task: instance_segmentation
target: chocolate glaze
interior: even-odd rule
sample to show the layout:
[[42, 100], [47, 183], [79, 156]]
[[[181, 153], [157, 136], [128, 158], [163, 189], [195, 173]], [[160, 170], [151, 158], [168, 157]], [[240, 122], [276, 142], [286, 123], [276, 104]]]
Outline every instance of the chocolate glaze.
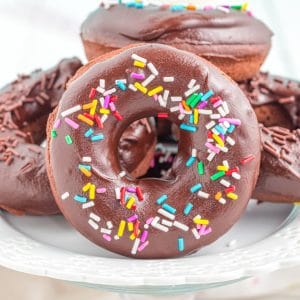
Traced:
[[1, 192], [0, 207], [15, 214], [31, 213], [29, 214], [55, 214], [59, 211], [53, 199], [46, 172], [44, 157], [44, 149], [34, 143], [39, 144], [45, 139], [46, 133], [45, 128], [48, 115], [57, 104], [65, 89], [65, 85], [67, 81], [81, 65], [80, 61], [76, 58], [63, 60], [56, 66], [46, 71], [37, 70], [29, 75], [22, 75], [15, 81], [1, 89], [0, 94], [0, 168], [1, 185], [0, 188]]
[[[104, 61], [94, 64], [69, 85], [56, 112], [49, 118], [48, 129], [47, 168], [52, 189], [57, 203], [68, 221], [87, 238], [100, 246], [123, 255], [131, 256], [132, 243], [127, 230], [121, 239], [108, 242], [102, 238], [99, 230], [94, 230], [88, 223], [88, 217], [91, 212], [101, 216], [100, 227], [105, 227], [108, 220], [114, 224], [113, 230], [115, 235], [121, 218], [125, 220], [134, 213], [121, 206], [115, 195], [115, 187], [128, 186], [139, 186], [143, 192], [144, 201], [137, 202], [136, 212], [139, 216], [141, 229], [148, 217], [156, 215], [158, 207], [154, 202], [163, 194], [169, 195], [168, 204], [177, 208], [176, 219], [192, 228], [193, 221], [181, 213], [189, 200], [195, 207], [193, 214], [200, 213], [202, 217], [208, 218], [213, 232], [196, 240], [190, 231], [186, 232], [172, 227], [167, 234], [149, 226], [149, 246], [134, 256], [138, 258], [159, 258], [174, 257], [190, 253], [214, 241], [228, 230], [238, 219], [246, 206], [256, 182], [260, 160], [259, 131], [255, 115], [248, 101], [237, 85], [207, 62], [192, 54], [166, 46], [149, 44], [127, 50]], [[223, 159], [227, 159], [231, 167], [237, 165], [241, 159], [250, 154], [254, 154], [254, 161], [240, 168], [241, 180], [236, 182], [237, 192], [240, 198], [236, 201], [228, 201], [225, 206], [212, 199], [206, 201], [189, 192], [191, 185], [199, 181], [199, 176], [194, 168], [186, 168], [185, 164], [191, 153], [192, 147], [202, 150], [206, 139], [206, 130], [203, 123], [205, 118], [201, 119], [197, 133], [180, 132], [179, 151], [173, 166], [174, 180], [144, 179], [131, 178], [128, 174], [124, 177], [117, 176], [122, 170], [117, 155], [119, 140], [123, 132], [129, 124], [138, 119], [153, 116], [160, 112], [169, 112], [169, 103], [165, 109], [147, 96], [127, 90], [125, 95], [116, 91], [121, 100], [116, 103], [117, 109], [125, 118], [120, 122], [113, 118], [108, 118], [102, 131], [105, 137], [100, 143], [92, 144], [82, 137], [87, 127], [81, 127], [73, 132], [66, 126], [59, 127], [57, 138], [51, 140], [50, 131], [55, 120], [60, 117], [61, 112], [80, 103], [86, 103], [91, 87], [98, 87], [99, 78], [105, 78], [107, 86], [113, 86], [115, 79], [125, 77], [129, 82], [133, 82], [129, 75], [133, 70], [131, 56], [133, 52], [147, 59], [159, 68], [159, 74], [153, 82], [153, 87], [162, 82], [162, 76], [175, 76], [177, 82], [169, 83], [168, 87], [174, 95], [183, 94], [190, 79], [181, 74], [189, 74], [198, 79], [203, 91], [211, 89], [228, 103], [230, 110], [230, 116], [240, 118], [243, 125], [237, 128], [231, 136], [238, 142], [226, 155], [219, 155], [208, 167], [201, 181], [204, 190], [214, 195], [220, 188], [220, 184], [210, 181], [209, 176], [216, 171], [216, 165], [221, 164]], [[105, 186], [107, 190], [106, 194], [98, 195], [92, 208], [82, 209], [82, 204], [73, 200], [74, 195], [80, 193], [82, 187], [86, 182], [86, 177], [78, 172], [78, 164], [85, 155], [92, 156], [92, 178], [97, 186]], [[180, 253], [177, 248], [177, 239], [180, 235], [185, 239], [185, 249]], [[169, 119], [179, 125], [182, 121], [178, 120], [177, 113], [169, 113]], [[64, 140], [66, 134], [72, 135], [73, 144], [68, 146]], [[61, 201], [61, 195], [69, 191], [70, 197]]]
[[279, 76], [272, 75], [268, 73], [260, 72], [253, 78], [239, 83], [240, 88], [242, 89], [250, 101], [258, 117], [258, 121], [266, 126], [280, 126], [292, 129], [300, 128], [300, 82]]

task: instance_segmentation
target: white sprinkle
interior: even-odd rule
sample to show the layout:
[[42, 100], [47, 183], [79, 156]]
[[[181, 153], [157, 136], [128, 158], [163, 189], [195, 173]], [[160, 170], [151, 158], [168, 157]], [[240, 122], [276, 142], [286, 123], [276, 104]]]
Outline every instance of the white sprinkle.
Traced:
[[144, 224], [144, 229], [149, 229], [149, 225], [148, 224]]
[[180, 222], [176, 221], [174, 221], [173, 224], [174, 226], [184, 231], [188, 231], [189, 229], [190, 228], [186, 225]]
[[210, 162], [213, 160], [216, 154], [215, 152], [211, 152], [207, 157], [207, 160]]
[[224, 166], [228, 168], [229, 168], [229, 164], [227, 160], [224, 160], [223, 163]]
[[213, 127], [212, 131], [214, 134], [219, 135], [220, 134], [219, 131], [218, 131], [214, 128]]
[[99, 93], [103, 94], [105, 91], [105, 89], [98, 86], [96, 89]]
[[77, 105], [75, 106], [70, 108], [66, 110], [61, 113], [61, 116], [64, 117], [68, 116], [82, 109], [81, 105]]
[[227, 113], [228, 115], [230, 111], [229, 110], [228, 105], [226, 101], [223, 101], [222, 105], [224, 110], [227, 116]]
[[200, 236], [197, 229], [195, 228], [193, 228], [192, 231], [193, 234], [196, 239], [200, 239]]
[[105, 106], [104, 105], [104, 99], [102, 96], [99, 100], [101, 107]]
[[116, 81], [115, 79], [115, 84], [118, 84], [116, 83], [121, 82], [125, 84], [127, 83], [127, 80], [125, 79], [117, 79]]
[[171, 108], [170, 107], [170, 112], [174, 112], [179, 111], [179, 106], [175, 106]]
[[172, 227], [173, 223], [170, 221], [163, 219], [162, 222], [162, 224], [168, 226], [168, 227]]
[[162, 208], [160, 208], [159, 210], [158, 208], [158, 213], [162, 215], [171, 220], [174, 220], [175, 218], [175, 216]]
[[220, 149], [222, 152], [227, 153], [228, 152], [228, 148], [226, 147], [222, 147], [218, 144], [216, 144], [216, 147]]
[[221, 198], [218, 200], [220, 204], [225, 205], [226, 204], [226, 200], [223, 198]]
[[193, 148], [191, 154], [192, 157], [196, 157], [197, 155], [197, 149]]
[[174, 81], [174, 77], [163, 77], [163, 81], [166, 82], [173, 82]]
[[223, 12], [228, 13], [230, 12], [230, 9], [222, 6], [218, 6], [215, 8]]
[[133, 84], [129, 84], [128, 88], [133, 91], [136, 92], [137, 90], [137, 89]]
[[88, 223], [92, 228], [93, 226], [93, 229], [97, 230], [99, 227], [99, 225], [91, 219], [90, 220], [89, 218]]
[[169, 96], [169, 90], [164, 90], [163, 97], [164, 101], [168, 101], [167, 100]]
[[101, 220], [100, 216], [97, 215], [93, 213], [90, 213], [90, 218], [95, 221], [98, 222]]
[[99, 87], [103, 89], [105, 89], [105, 80], [104, 79], [100, 79], [99, 82]]
[[203, 115], [211, 115], [212, 114], [212, 110], [199, 109], [198, 112]]
[[87, 203], [82, 204], [82, 209], [86, 209], [94, 206], [95, 205], [94, 201], [88, 201], [90, 202], [85, 202]]
[[[207, 142], [212, 143], [214, 143], [214, 139], [210, 138], [209, 139], [208, 137]], [[208, 150], [210, 154], [212, 152], [209, 148]]]
[[69, 192], [66, 192], [62, 194], [61, 197], [62, 200], [66, 200], [70, 195]]
[[226, 141], [232, 146], [236, 145], [235, 144], [235, 140], [234, 140], [229, 136], [227, 136]]
[[132, 54], [131, 57], [133, 60], [136, 60], [141, 62], [145, 64], [147, 63], [147, 59], [146, 59], [142, 57], [137, 55], [138, 54]]
[[124, 170], [120, 172], [118, 176], [121, 178], [124, 178], [122, 177], [126, 176], [126, 172]]
[[145, 87], [149, 85], [155, 78], [155, 75], [152, 74], [148, 76], [141, 84], [141, 85]]
[[115, 235], [114, 238], [115, 240], [119, 240], [119, 236], [117, 235]]
[[182, 101], [182, 97], [178, 96], [171, 96], [171, 101], [174, 102], [178, 102]]
[[111, 234], [111, 230], [104, 228], [102, 228], [100, 229], [101, 233], [102, 233], [110, 235]]
[[151, 225], [151, 226], [162, 231], [167, 232], [169, 231], [168, 227], [162, 225], [158, 223], [158, 222], [160, 218], [157, 216], [152, 220]]
[[107, 221], [106, 224], [108, 228], [108, 229], [112, 229], [113, 227], [113, 225], [111, 221]]
[[231, 185], [230, 182], [226, 181], [228, 180], [222, 179], [220, 182], [220, 184], [226, 187], [229, 187]]
[[160, 106], [165, 107], [166, 107], [167, 104], [166, 101], [165, 102], [163, 98], [160, 94], [158, 97], [158, 101], [160, 105]]
[[115, 195], [117, 200], [120, 200], [121, 198], [120, 188], [118, 187], [116, 187], [115, 190]]
[[103, 97], [104, 96], [110, 95], [116, 92], [116, 88], [112, 88], [112, 89], [107, 90], [103, 93]]
[[85, 156], [86, 157], [82, 157], [82, 162], [91, 162], [92, 161], [91, 157]]
[[196, 194], [201, 198], [208, 199], [209, 198], [209, 194], [205, 192], [201, 191], [200, 191]]
[[237, 243], [237, 241], [235, 240], [231, 240], [227, 245], [227, 247], [232, 248], [236, 247]]
[[131, 254], [134, 255], [137, 253], [137, 249], [138, 249], [140, 243], [140, 239], [138, 238], [137, 237], [134, 241], [133, 248], [132, 246]]
[[102, 114], [101, 121], [103, 123], [108, 119], [108, 115], [107, 114], [104, 114], [103, 116]]
[[196, 81], [195, 79], [191, 79], [189, 83], [188, 84], [188, 88], [190, 89], [195, 85]]
[[217, 119], [221, 118], [221, 115], [219, 114], [211, 114], [210, 117], [212, 119]]
[[208, 129], [208, 130], [215, 126], [216, 122], [215, 124], [215, 121], [211, 121], [205, 125], [206, 129]]
[[222, 108], [221, 106], [217, 108], [217, 110], [222, 117], [225, 117], [227, 115], [223, 108], [223, 106]]
[[184, 93], [185, 97], [187, 97], [194, 93], [200, 89], [200, 85], [199, 84], [192, 87], [192, 88], [188, 90]]
[[178, 115], [178, 119], [181, 120], [183, 120], [185, 116], [186, 115], [182, 113]]
[[240, 180], [241, 179], [241, 175], [239, 173], [235, 172], [234, 172], [230, 175], [233, 175], [231, 176], [237, 180]]
[[158, 76], [159, 73], [158, 72], [154, 65], [150, 62], [150, 63], [147, 64], [148, 69], [150, 70], [153, 75]]

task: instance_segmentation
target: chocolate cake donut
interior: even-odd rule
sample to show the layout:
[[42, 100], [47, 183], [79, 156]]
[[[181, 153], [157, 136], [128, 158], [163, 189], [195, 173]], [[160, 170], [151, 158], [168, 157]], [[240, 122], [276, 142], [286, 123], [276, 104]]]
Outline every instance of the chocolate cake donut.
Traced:
[[215, 8], [209, 7], [166, 5], [159, 6], [151, 5], [145, 5], [140, 2], [123, 4], [102, 5], [89, 15], [81, 27], [81, 36], [87, 57], [91, 59], [108, 52], [131, 44], [144, 43], [158, 43], [168, 45], [200, 55], [213, 63], [235, 80], [239, 81], [253, 77], [258, 72], [270, 49], [272, 33], [265, 24], [245, 11], [246, 6], [220, 6]]
[[[192, 252], [214, 241], [228, 230], [238, 219], [245, 208], [255, 185], [259, 170], [260, 156], [260, 143], [257, 119], [247, 99], [235, 83], [211, 64], [196, 55], [164, 45], [147, 44], [111, 53], [96, 60], [75, 77], [64, 94], [58, 108], [49, 118], [47, 133], [47, 170], [55, 199], [65, 217], [76, 229], [93, 242], [111, 251], [136, 258], [164, 258], [181, 256]], [[127, 126], [138, 119], [151, 116], [168, 119], [181, 128], [178, 153], [172, 167], [175, 176], [175, 180], [145, 179], [132, 178], [121, 166], [117, 155], [119, 140]], [[99, 127], [98, 118], [103, 122]], [[91, 117], [84, 117], [87, 112]]]
[[279, 76], [272, 75], [264, 72], [257, 73], [257, 75], [250, 79], [239, 83], [240, 88], [244, 91], [256, 113], [259, 122], [268, 127], [273, 126], [279, 126], [291, 129], [295, 129], [300, 128], [300, 82]]

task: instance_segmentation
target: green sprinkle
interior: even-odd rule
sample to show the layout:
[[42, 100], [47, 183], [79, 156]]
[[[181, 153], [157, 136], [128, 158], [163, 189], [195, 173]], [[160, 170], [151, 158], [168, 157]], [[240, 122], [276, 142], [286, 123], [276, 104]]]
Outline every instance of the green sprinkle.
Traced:
[[198, 106], [198, 104], [202, 98], [203, 94], [201, 93], [200, 93], [196, 96], [198, 97], [195, 97], [190, 105], [193, 109], [197, 104]]
[[200, 175], [204, 175], [204, 165], [202, 161], [201, 161], [199, 162], [198, 163], [198, 174]]
[[214, 174], [209, 178], [213, 181], [214, 181], [224, 176], [225, 174], [225, 172], [224, 171], [220, 171]]
[[194, 100], [197, 96], [197, 94], [193, 93], [195, 94], [193, 94], [187, 98], [186, 103], [188, 105], [190, 105]]
[[69, 145], [73, 143], [72, 139], [70, 135], [66, 135], [65, 138], [66, 143]]
[[52, 131], [51, 129], [51, 136], [52, 138], [56, 138], [57, 136], [57, 131], [53, 129]]

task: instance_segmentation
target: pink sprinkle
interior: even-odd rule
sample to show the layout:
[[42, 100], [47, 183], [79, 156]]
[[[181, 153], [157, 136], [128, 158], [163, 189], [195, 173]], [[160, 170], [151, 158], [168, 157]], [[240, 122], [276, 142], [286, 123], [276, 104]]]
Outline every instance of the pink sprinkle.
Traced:
[[213, 104], [213, 107], [216, 108], [220, 106], [223, 102], [221, 99], [217, 101]]
[[156, 94], [154, 95], [153, 96], [154, 100], [157, 101], [158, 101], [158, 95]]
[[208, 142], [204, 144], [206, 145], [205, 146], [211, 150], [212, 151], [218, 154], [220, 151], [221, 150], [217, 147]]
[[103, 234], [103, 238], [108, 241], [110, 242], [111, 240], [111, 236], [107, 235], [108, 234]]
[[79, 128], [79, 124], [78, 124], [72, 120], [66, 117], [65, 119], [64, 119], [66, 123], [74, 129], [78, 129]]
[[116, 107], [114, 103], [112, 101], [111, 103], [110, 101], [109, 106], [111, 110], [111, 111], [115, 112], [116, 111]]
[[128, 187], [126, 188], [127, 192], [131, 193], [135, 193], [136, 192], [136, 188], [134, 187]]
[[61, 119], [57, 119], [55, 122], [53, 127], [56, 129], [60, 127], [61, 123]]
[[131, 79], [132, 78], [136, 79], [141, 80], [145, 79], [145, 75], [141, 73], [133, 73], [135, 72], [131, 73], [130, 77], [131, 75]]
[[202, 109], [206, 107], [208, 103], [207, 101], [203, 101], [205, 102], [200, 102], [200, 103], [197, 107], [198, 109]]
[[138, 218], [139, 217], [135, 214], [130, 217], [128, 218], [127, 219], [128, 222], [133, 222], [137, 220]]
[[151, 224], [154, 218], [152, 217], [151, 217], [146, 220], [146, 224], [149, 224], [147, 225]]
[[228, 121], [227, 122], [229, 123], [237, 126], [241, 125], [241, 121], [239, 119], [229, 118], [221, 118], [218, 120], [220, 124], [221, 123]]
[[106, 192], [106, 188], [97, 188], [96, 191], [98, 193], [105, 193]]
[[200, 235], [204, 235], [206, 229], [206, 225], [201, 225], [201, 227], [199, 231], [199, 235], [202, 236]]
[[182, 103], [179, 103], [178, 107], [179, 106], [180, 113], [185, 114], [186, 113], [182, 105]]
[[148, 231], [146, 230], [144, 231], [143, 232], [141, 236], [141, 242], [143, 242], [144, 243], [147, 239], [148, 235]]
[[203, 235], [206, 235], [212, 232], [212, 228], [210, 226], [204, 233]]
[[219, 136], [224, 142], [225, 140], [225, 136], [222, 134], [220, 134]]
[[204, 10], [212, 10], [213, 8], [214, 7], [210, 5], [206, 5], [203, 9]]
[[140, 252], [144, 250], [147, 245], [148, 247], [149, 241], [146, 241], [146, 242], [139, 246], [138, 251]]
[[110, 100], [110, 95], [106, 95], [104, 101], [104, 105], [103, 106], [104, 108], [108, 108], [108, 107]]

